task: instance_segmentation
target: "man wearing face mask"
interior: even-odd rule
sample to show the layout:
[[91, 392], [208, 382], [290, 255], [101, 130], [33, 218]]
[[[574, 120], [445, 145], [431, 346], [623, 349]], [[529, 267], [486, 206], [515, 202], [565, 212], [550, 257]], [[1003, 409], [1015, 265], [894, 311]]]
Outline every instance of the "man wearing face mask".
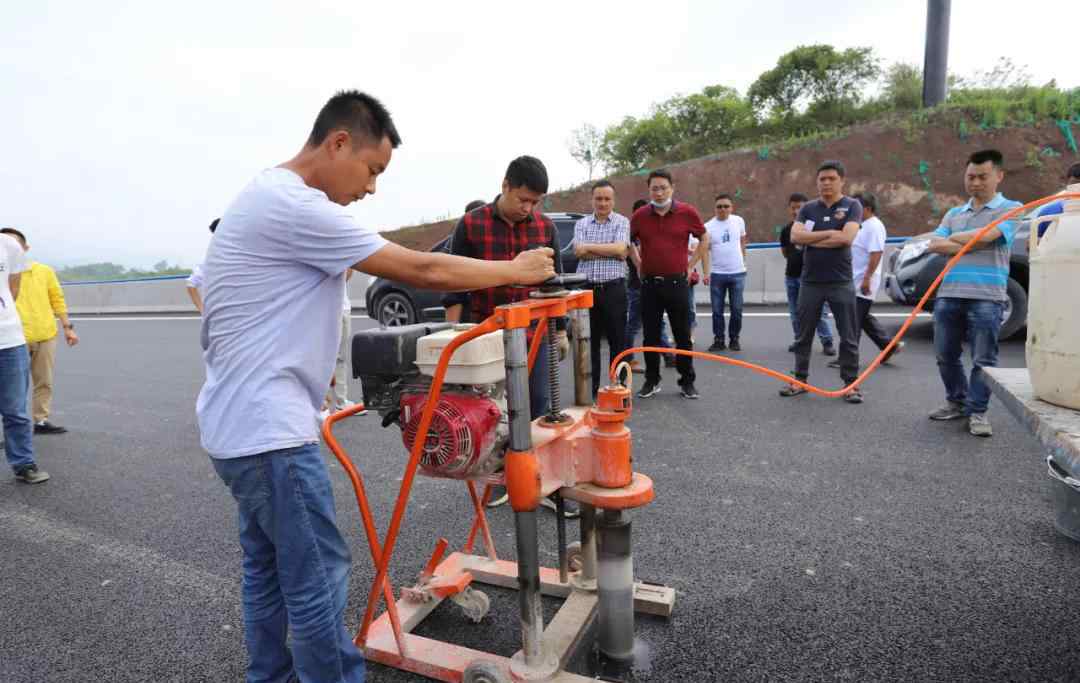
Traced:
[[[647, 178], [651, 202], [634, 213], [631, 222], [631, 238], [641, 241], [642, 313], [646, 346], [659, 347], [662, 316], [667, 313], [678, 349], [691, 350], [689, 312], [689, 268], [686, 255], [689, 239], [692, 235], [700, 240], [691, 264], [710, 248], [708, 235], [696, 209], [688, 203], [674, 201], [672, 177], [667, 170], [655, 170]], [[677, 354], [676, 364], [680, 377], [681, 396], [688, 399], [700, 398], [695, 386], [696, 378], [691, 357]], [[647, 352], [646, 357], [646, 381], [638, 395], [642, 398], [652, 397], [660, 390], [660, 360], [657, 353]]]

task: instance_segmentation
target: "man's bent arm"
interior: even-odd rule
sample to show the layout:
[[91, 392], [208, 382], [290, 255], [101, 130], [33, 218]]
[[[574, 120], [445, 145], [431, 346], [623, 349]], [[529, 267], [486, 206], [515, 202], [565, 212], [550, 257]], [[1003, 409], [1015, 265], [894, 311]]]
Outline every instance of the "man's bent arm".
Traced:
[[198, 289], [194, 287], [186, 287], [189, 297], [200, 314], [204, 312], [202, 301]]
[[627, 254], [627, 247], [626, 243], [617, 242], [613, 243], [593, 243], [577, 245], [584, 249], [589, 254], [595, 257], [626, 258]]
[[790, 235], [791, 242], [795, 244], [808, 245], [815, 245], [827, 239], [830, 235], [827, 231], [814, 232], [807, 229], [804, 223], [800, 222], [796, 222], [792, 227]]
[[20, 289], [22, 273], [20, 272], [8, 276], [9, 291], [11, 292], [12, 298], [13, 301], [17, 300]]

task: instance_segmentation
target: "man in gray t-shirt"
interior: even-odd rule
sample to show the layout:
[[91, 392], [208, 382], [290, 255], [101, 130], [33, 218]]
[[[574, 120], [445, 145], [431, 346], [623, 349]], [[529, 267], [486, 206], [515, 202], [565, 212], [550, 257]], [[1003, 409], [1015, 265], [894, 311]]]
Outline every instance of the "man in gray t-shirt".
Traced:
[[321, 110], [306, 144], [292, 160], [258, 174], [223, 214], [204, 261], [204, 313], [201, 336], [207, 378], [196, 404], [202, 443], [237, 502], [243, 562], [244, 635], [249, 655], [248, 680], [360, 682], [364, 678], [364, 661], [343, 624], [350, 560], [348, 548], [337, 528], [329, 475], [318, 446], [317, 414], [333, 372], [339, 339], [345, 274], [350, 268], [431, 289], [474, 289], [511, 284], [536, 284], [554, 275], [551, 249], [524, 252], [512, 261], [486, 262], [435, 252], [416, 252], [387, 242], [373, 230], [360, 226], [344, 207], [375, 192], [376, 177], [385, 170], [400, 139], [387, 110], [373, 97], [350, 90], [333, 96]]

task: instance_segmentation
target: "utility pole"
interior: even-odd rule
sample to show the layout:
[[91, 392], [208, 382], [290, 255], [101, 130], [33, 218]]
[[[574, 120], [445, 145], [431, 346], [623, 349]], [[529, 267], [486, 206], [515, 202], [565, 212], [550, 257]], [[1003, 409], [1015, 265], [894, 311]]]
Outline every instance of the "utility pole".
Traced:
[[923, 79], [923, 107], [932, 107], [944, 102], [946, 95], [949, 34], [951, 0], [928, 0]]

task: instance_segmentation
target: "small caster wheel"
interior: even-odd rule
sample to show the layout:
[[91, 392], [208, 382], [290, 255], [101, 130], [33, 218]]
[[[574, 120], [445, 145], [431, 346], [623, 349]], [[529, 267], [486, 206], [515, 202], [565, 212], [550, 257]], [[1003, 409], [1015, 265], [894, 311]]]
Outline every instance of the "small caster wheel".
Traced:
[[461, 592], [450, 597], [462, 610], [469, 619], [475, 623], [479, 623], [486, 615], [490, 608], [490, 599], [484, 592], [468, 587]]
[[462, 683], [511, 683], [510, 678], [494, 662], [482, 660], [478, 660], [471, 663], [463, 672]]
[[575, 541], [567, 546], [567, 558], [568, 568], [570, 572], [580, 572], [583, 567], [583, 555], [581, 545], [579, 541]]

